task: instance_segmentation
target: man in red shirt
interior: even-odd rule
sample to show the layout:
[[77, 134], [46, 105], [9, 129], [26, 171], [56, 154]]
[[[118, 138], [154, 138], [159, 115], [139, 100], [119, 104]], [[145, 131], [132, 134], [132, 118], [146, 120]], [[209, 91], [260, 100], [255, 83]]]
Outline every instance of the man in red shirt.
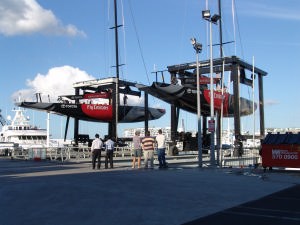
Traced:
[[148, 167], [148, 160], [150, 160], [150, 168], [153, 169], [154, 167], [154, 154], [155, 142], [155, 138], [151, 137], [149, 131], [147, 131], [144, 138], [142, 140], [142, 142], [141, 142], [144, 155], [144, 168], [147, 169]]

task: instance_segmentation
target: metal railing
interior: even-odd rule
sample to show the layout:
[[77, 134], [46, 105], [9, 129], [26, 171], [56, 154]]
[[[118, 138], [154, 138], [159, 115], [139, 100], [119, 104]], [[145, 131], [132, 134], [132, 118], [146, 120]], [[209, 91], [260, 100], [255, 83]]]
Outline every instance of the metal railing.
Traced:
[[228, 150], [226, 156], [226, 151], [223, 151], [224, 154], [221, 160], [221, 166], [224, 167], [239, 167], [239, 168], [256, 166], [261, 163], [261, 157], [259, 153], [259, 148], [244, 148], [243, 150], [243, 154], [240, 156], [234, 156], [233, 151], [231, 148], [228, 153]]
[[[78, 161], [91, 159], [92, 153], [90, 147], [84, 146], [80, 146], [76, 147], [72, 146], [65, 146], [61, 147], [35, 148], [26, 149], [19, 148], [7, 151], [12, 158], [17, 158], [29, 160], [37, 160], [35, 161], [44, 160], [59, 161], [63, 162], [72, 160], [73, 161]], [[233, 149], [229, 149], [223, 150], [219, 160], [219, 167], [237, 167], [239, 168], [256, 166], [261, 163], [258, 147], [252, 149], [244, 149], [242, 156], [234, 156]], [[168, 151], [166, 148], [167, 160], [171, 161], [171, 160], [184, 163], [189, 161], [189, 164], [193, 163], [197, 166], [197, 151], [179, 151], [178, 155], [167, 155]], [[121, 159], [131, 159], [132, 155], [132, 148], [129, 146], [122, 147], [116, 147], [114, 153], [114, 157], [117, 157]], [[203, 154], [203, 159], [206, 165], [210, 167], [210, 162], [209, 158], [210, 156], [209, 151], [205, 154]], [[102, 156], [105, 156], [105, 151], [103, 151]]]

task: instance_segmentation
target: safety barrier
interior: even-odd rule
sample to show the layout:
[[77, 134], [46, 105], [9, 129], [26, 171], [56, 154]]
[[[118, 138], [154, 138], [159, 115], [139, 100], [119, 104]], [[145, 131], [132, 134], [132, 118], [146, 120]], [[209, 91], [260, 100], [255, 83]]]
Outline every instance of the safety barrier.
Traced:
[[261, 164], [261, 157], [259, 154], [259, 150], [258, 148], [254, 148], [252, 149], [244, 149], [244, 153], [240, 156], [232, 156], [234, 155], [233, 152], [229, 155], [222, 157], [222, 167], [238, 167], [240, 168], [247, 167], [251, 166], [250, 167], [254, 166], [255, 167]]
[[[66, 146], [62, 147], [37, 148], [27, 149], [20, 149], [13, 152], [13, 158], [21, 158], [25, 159], [38, 161], [43, 160], [54, 160], [63, 162], [72, 160], [76, 162], [90, 160], [92, 155], [90, 147], [84, 146], [80, 146], [76, 147], [72, 146]], [[238, 157], [234, 156], [233, 150], [223, 151], [223, 154], [221, 156], [217, 154], [217, 150], [215, 153], [216, 159], [216, 163], [219, 162], [220, 167], [236, 167], [240, 168], [244, 167], [255, 166], [261, 164], [261, 158], [259, 154], [259, 149], [244, 149], [243, 155]], [[184, 163], [189, 162], [189, 164], [195, 163], [195, 166], [198, 162], [198, 151], [180, 151], [178, 155], [173, 156], [171, 155], [167, 155], [167, 160], [172, 161], [175, 163]], [[132, 149], [128, 145], [123, 147], [116, 147], [114, 153], [114, 157], [119, 158], [117, 159], [131, 160], [132, 154]], [[208, 154], [203, 154], [202, 156], [204, 165], [210, 166], [210, 153], [208, 149]], [[155, 159], [157, 162], [157, 156], [155, 150]], [[105, 151], [102, 152], [102, 158], [105, 154]]]

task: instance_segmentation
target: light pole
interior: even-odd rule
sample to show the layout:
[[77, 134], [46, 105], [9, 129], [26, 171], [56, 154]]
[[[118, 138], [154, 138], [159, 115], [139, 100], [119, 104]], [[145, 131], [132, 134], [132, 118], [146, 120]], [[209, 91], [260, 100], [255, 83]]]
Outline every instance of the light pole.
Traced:
[[215, 130], [214, 109], [214, 96], [213, 77], [213, 58], [212, 39], [212, 23], [217, 24], [217, 22], [220, 18], [220, 16], [216, 14], [212, 16], [211, 17], [210, 10], [205, 10], [203, 11], [202, 12], [202, 17], [209, 22], [210, 38], [210, 115], [209, 126], [209, 130], [211, 133], [210, 153], [210, 156], [211, 166], [215, 166], [215, 146], [214, 142]]
[[198, 43], [197, 42], [195, 38], [193, 38], [195, 37], [191, 38], [191, 45], [192, 43], [194, 50], [195, 48], [196, 56], [196, 64], [197, 62], [196, 68], [197, 72], [196, 70], [197, 76], [196, 75], [197, 83], [197, 112], [198, 130], [198, 166], [201, 167], [202, 167], [202, 146], [201, 127], [201, 117], [200, 92], [200, 84], [199, 65], [199, 53], [201, 53], [202, 49], [202, 44]]

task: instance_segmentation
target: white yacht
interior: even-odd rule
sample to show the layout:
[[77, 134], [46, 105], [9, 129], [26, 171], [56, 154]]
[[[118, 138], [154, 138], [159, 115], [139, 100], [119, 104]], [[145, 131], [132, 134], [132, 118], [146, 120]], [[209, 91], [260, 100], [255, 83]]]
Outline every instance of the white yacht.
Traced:
[[6, 121], [0, 114], [1, 119], [2, 127], [0, 134], [0, 149], [7, 149], [7, 146], [19, 147], [23, 149], [47, 147], [47, 130], [39, 128], [30, 124], [29, 117], [25, 117], [23, 109], [19, 108], [12, 111], [15, 112], [14, 118], [12, 120], [9, 116]]

